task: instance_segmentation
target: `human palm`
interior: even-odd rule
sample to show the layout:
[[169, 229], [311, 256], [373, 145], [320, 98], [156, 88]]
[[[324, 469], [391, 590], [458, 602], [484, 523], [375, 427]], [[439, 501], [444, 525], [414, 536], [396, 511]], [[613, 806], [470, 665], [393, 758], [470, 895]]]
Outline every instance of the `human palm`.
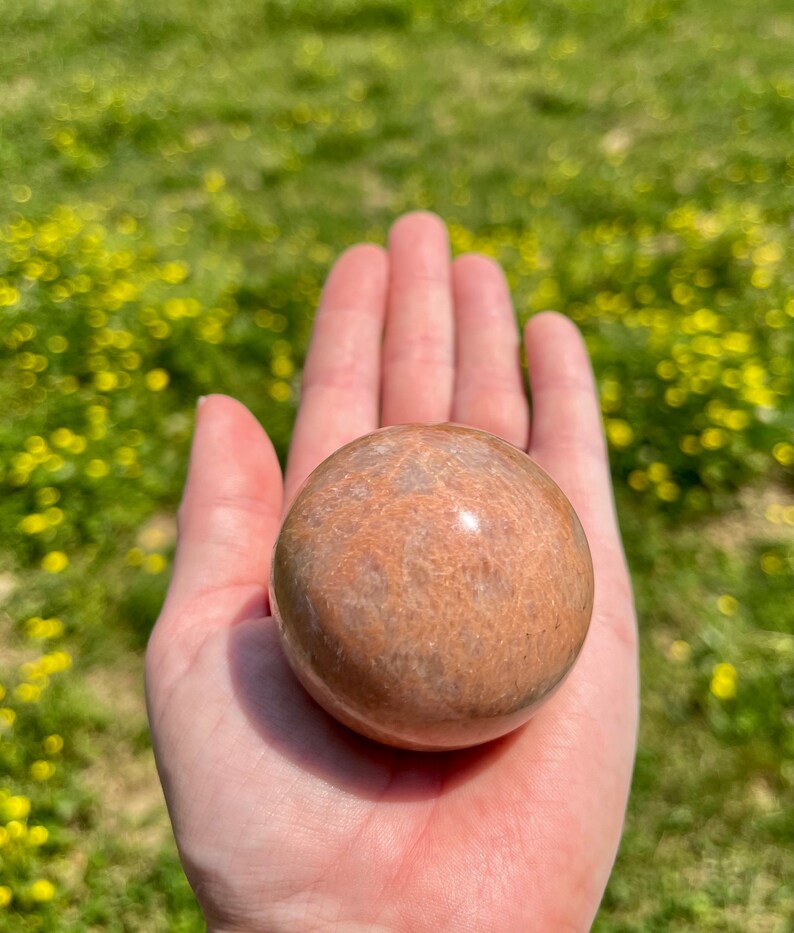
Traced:
[[[441, 931], [503, 933], [589, 930], [617, 850], [631, 775], [637, 719], [636, 634], [631, 592], [615, 517], [599, 412], [586, 350], [574, 326], [557, 314], [538, 314], [527, 327], [525, 341], [533, 401], [532, 426], [523, 385], [513, 310], [500, 267], [482, 256], [468, 255], [450, 263], [445, 227], [434, 215], [419, 213], [400, 218], [391, 231], [388, 252], [365, 244], [340, 257], [326, 283], [304, 372], [302, 396], [283, 485], [276, 456], [265, 432], [243, 406], [228, 397], [210, 396], [201, 404], [179, 523], [179, 540], [172, 583], [146, 655], [147, 699], [157, 762], [185, 870], [212, 931]], [[568, 680], [530, 723], [510, 735], [480, 748], [444, 753], [409, 752], [380, 746], [345, 729], [313, 703], [286, 665], [268, 609], [267, 585], [270, 553], [285, 508], [310, 471], [343, 444], [382, 425], [425, 421], [454, 421], [489, 430], [527, 451], [552, 475], [574, 504], [590, 541], [596, 581], [594, 616], [582, 654]]]

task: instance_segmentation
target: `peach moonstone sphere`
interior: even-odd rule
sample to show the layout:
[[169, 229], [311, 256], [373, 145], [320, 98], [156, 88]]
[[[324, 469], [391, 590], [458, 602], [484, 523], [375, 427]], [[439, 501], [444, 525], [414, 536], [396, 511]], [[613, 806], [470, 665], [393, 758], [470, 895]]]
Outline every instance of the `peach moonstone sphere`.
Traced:
[[270, 596], [284, 651], [297, 677], [315, 700], [338, 720], [365, 736], [393, 746], [428, 751], [474, 746], [505, 734], [528, 720], [570, 670], [584, 642], [593, 603], [593, 573], [587, 540], [572, 506], [552, 479], [525, 453], [485, 431], [445, 423], [386, 427], [340, 448], [310, 475], [287, 514], [273, 552]]

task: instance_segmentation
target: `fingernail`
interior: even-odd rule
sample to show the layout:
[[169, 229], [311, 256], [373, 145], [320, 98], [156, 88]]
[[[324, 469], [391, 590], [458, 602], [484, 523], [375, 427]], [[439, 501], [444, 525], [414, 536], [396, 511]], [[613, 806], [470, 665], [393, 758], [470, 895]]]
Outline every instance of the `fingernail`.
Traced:
[[207, 396], [199, 396], [197, 402], [197, 408], [199, 408], [206, 402], [207, 398]]

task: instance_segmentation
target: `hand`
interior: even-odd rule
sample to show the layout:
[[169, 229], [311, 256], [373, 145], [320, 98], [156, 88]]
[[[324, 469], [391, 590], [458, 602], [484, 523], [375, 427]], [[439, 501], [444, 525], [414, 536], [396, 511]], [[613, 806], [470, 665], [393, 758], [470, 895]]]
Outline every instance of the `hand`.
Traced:
[[[518, 336], [505, 280], [497, 263], [479, 255], [463, 256], [450, 265], [446, 230], [436, 216], [419, 213], [400, 218], [391, 231], [388, 252], [365, 244], [344, 253], [329, 275], [315, 324], [283, 490], [278, 462], [265, 432], [247, 410], [230, 398], [212, 395], [200, 405], [186, 488], [179, 515], [179, 541], [171, 587], [146, 655], [147, 695], [156, 757], [184, 867], [212, 931], [455, 931], [459, 933], [558, 933], [590, 929], [618, 847], [632, 769], [637, 723], [637, 652], [632, 596], [615, 517], [599, 409], [586, 350], [575, 326], [554, 312], [536, 315], [526, 328], [525, 340], [533, 402], [531, 427], [519, 362]], [[292, 675], [281, 653], [267, 598], [269, 558], [284, 508], [309, 472], [339, 446], [383, 424], [449, 420], [484, 428], [527, 450], [564, 489], [582, 520], [592, 551], [596, 581], [594, 617], [584, 649], [568, 681], [528, 725], [487, 747], [431, 755], [390, 749], [355, 736], [314, 705]]]

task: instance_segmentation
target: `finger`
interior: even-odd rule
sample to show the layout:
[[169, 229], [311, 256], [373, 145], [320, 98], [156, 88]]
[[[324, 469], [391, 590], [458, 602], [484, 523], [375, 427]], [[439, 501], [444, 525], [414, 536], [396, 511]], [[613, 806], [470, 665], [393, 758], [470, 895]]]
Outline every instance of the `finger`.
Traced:
[[[632, 611], [616, 612], [614, 606], [605, 604], [605, 594], [619, 595], [631, 605], [630, 584], [615, 514], [609, 466], [596, 387], [586, 347], [576, 326], [561, 314], [546, 312], [534, 317], [526, 327], [526, 348], [533, 407], [529, 453], [558, 483], [578, 514], [590, 545], [596, 582], [594, 618], [600, 614], [614, 622], [614, 635], [633, 651], [635, 635]], [[603, 632], [593, 633], [589, 641], [601, 639]]]
[[499, 264], [484, 256], [472, 254], [457, 258], [452, 267], [452, 276], [455, 316], [456, 354], [455, 381], [452, 420], [486, 430], [523, 449], [527, 446], [529, 427], [529, 409], [521, 372], [519, 350], [519, 333], [505, 277]]
[[195, 615], [184, 610], [186, 606], [203, 600], [207, 594], [229, 589], [251, 588], [252, 595], [266, 593], [271, 552], [280, 521], [282, 498], [280, 469], [275, 452], [267, 435], [253, 415], [235, 399], [213, 394], [199, 404], [186, 485], [178, 517], [179, 532], [173, 574], [159, 626], [180, 630], [191, 625]]
[[582, 506], [591, 523], [605, 529], [615, 526], [609, 468], [597, 393], [587, 350], [576, 326], [561, 314], [545, 312], [532, 318], [524, 331], [532, 401], [532, 425], [529, 452], [555, 479], [576, 507]]
[[378, 427], [380, 392], [380, 352], [388, 276], [388, 259], [385, 251], [373, 245], [362, 244], [352, 248], [341, 256], [331, 271], [322, 296], [304, 369], [300, 406], [295, 424], [285, 479], [285, 502], [289, 502], [305, 479], [318, 464], [342, 445]]
[[401, 217], [391, 229], [389, 241], [390, 278], [383, 352], [382, 425], [412, 422], [447, 421], [451, 416], [454, 364], [454, 341], [449, 246], [445, 225], [436, 215], [418, 211]]
[[[576, 853], [589, 853], [586, 857], [559, 858], [582, 893], [589, 883], [591, 894], [569, 905], [584, 918], [576, 926], [588, 928], [587, 900], [593, 910], [604, 888], [619, 841], [631, 776], [638, 719], [637, 631], [630, 583], [615, 515], [608, 461], [597, 392], [586, 347], [576, 326], [560, 314], [545, 312], [530, 319], [525, 335], [532, 403], [530, 454], [548, 471], [571, 501], [583, 525], [591, 550], [595, 582], [595, 595], [591, 625], [580, 656], [568, 680], [522, 738], [526, 747], [553, 748], [557, 754], [538, 768], [538, 778], [553, 792], [566, 781], [566, 819], [581, 836]], [[542, 832], [548, 838], [537, 843], [552, 853], [561, 834]], [[561, 891], [570, 895], [570, 882]]]

